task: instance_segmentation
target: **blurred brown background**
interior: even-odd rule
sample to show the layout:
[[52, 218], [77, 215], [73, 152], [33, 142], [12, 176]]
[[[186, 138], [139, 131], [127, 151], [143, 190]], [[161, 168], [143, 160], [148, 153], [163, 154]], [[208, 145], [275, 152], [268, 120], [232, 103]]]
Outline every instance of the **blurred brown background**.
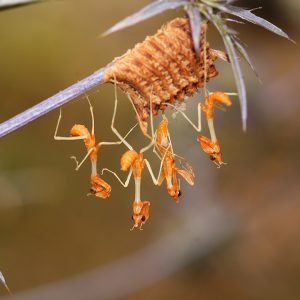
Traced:
[[[0, 268], [13, 292], [20, 295], [20, 299], [208, 299], [300, 299], [300, 154], [299, 47], [256, 26], [235, 24], [246, 44], [264, 84], [260, 85], [245, 64], [249, 106], [248, 132], [242, 133], [238, 101], [226, 112], [217, 112], [216, 127], [224, 158], [228, 165], [218, 170], [200, 150], [196, 142], [196, 132], [179, 117], [172, 121], [171, 129], [176, 152], [184, 156], [193, 164], [197, 178], [195, 187], [183, 186], [183, 195], [178, 206], [167, 195], [164, 187], [153, 187], [147, 173], [143, 182], [142, 197], [152, 201], [151, 216], [143, 231], [130, 232], [133, 183], [124, 190], [113, 177], [105, 176], [114, 189], [109, 200], [88, 197], [90, 164], [86, 163], [79, 172], [74, 172], [74, 162], [69, 159], [70, 155], [84, 156], [85, 150], [82, 142], [57, 142], [52, 139], [59, 111], [53, 112], [0, 140]], [[169, 12], [102, 39], [96, 38], [114, 23], [145, 5], [148, 1], [67, 0], [55, 1], [4, 11], [0, 15], [0, 122], [5, 120], [90, 74], [157, 30], [163, 23], [183, 11]], [[280, 26], [296, 41], [300, 41], [300, 3], [295, 0], [241, 1], [237, 3], [251, 7], [263, 6], [265, 9], [255, 12]], [[110, 130], [114, 94], [112, 86], [102, 86], [90, 93], [95, 112], [97, 140], [117, 140]], [[91, 124], [87, 101], [81, 98], [63, 107], [63, 117], [60, 135], [66, 135], [73, 123]], [[221, 75], [210, 83], [210, 90], [235, 91], [233, 77], [229, 66], [222, 62], [217, 62]], [[134, 115], [128, 100], [119, 93], [120, 103], [116, 125], [123, 134], [134, 124]], [[119, 170], [119, 158], [126, 148], [113, 146], [102, 150], [98, 166]], [[216, 31], [211, 29], [208, 36], [212, 46], [217, 49], [224, 49]], [[129, 141], [140, 147], [145, 141], [136, 130]], [[188, 103], [188, 113], [193, 117], [197, 101], [197, 97]], [[0, 296], [5, 297], [6, 291], [0, 286]], [[159, 164], [151, 155], [155, 169]]]

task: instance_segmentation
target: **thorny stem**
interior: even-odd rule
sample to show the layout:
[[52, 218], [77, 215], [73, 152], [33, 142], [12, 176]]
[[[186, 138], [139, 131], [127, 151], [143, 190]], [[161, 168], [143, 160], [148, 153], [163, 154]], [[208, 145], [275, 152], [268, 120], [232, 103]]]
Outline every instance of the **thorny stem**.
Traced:
[[[236, 39], [236, 34], [226, 26], [226, 20], [219, 13], [226, 13], [260, 26], [276, 34], [292, 41], [286, 33], [275, 25], [260, 17], [255, 15], [249, 10], [231, 5], [235, 0], [178, 0], [174, 1], [164, 0], [157, 0], [146, 6], [138, 12], [118, 23], [105, 33], [107, 34], [119, 30], [140, 22], [150, 17], [169, 9], [174, 9], [182, 5], [187, 11], [190, 3], [194, 8], [198, 8], [200, 15], [205, 16], [206, 20], [210, 20], [218, 30], [222, 37], [228, 53], [232, 66], [241, 104], [243, 127], [246, 128], [247, 106], [246, 90], [243, 76], [239, 62], [238, 53], [245, 59], [252, 69], [254, 68], [245, 49]], [[114, 61], [107, 66], [99, 70], [90, 76], [29, 109], [23, 112], [7, 121], [0, 124], [0, 137], [1, 137], [23, 126], [41, 116], [57, 108], [88, 91], [94, 87], [104, 82], [103, 76], [106, 69], [114, 63]], [[191, 21], [197, 24], [201, 18], [190, 19]]]
[[51, 111], [67, 103], [77, 97], [85, 93], [98, 85], [103, 84], [104, 82], [104, 74], [107, 68], [111, 67], [115, 63], [113, 62], [100, 69], [91, 75], [85, 78], [62, 91], [39, 103], [14, 117], [0, 124], [0, 138], [15, 130], [38, 118]]

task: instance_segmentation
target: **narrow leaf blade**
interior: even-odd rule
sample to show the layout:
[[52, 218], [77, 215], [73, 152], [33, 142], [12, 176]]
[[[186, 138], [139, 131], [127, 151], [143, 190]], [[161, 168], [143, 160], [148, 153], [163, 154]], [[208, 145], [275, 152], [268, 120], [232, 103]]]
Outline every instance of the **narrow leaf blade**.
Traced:
[[38, 0], [0, 0], [0, 10], [3, 10], [15, 7], [16, 6], [18, 6], [32, 4], [37, 3], [42, 1]]
[[180, 6], [187, 5], [189, 1], [178, 1], [180, 0], [166, 1], [158, 0], [146, 6], [137, 12], [127, 17], [113, 26], [104, 33], [103, 35], [108, 35], [112, 33], [133, 25], [152, 17], [163, 12], [167, 10], [178, 8]]
[[233, 38], [233, 42], [236, 49], [240, 54], [243, 58], [248, 64], [256, 76], [257, 77], [259, 78], [259, 76], [249, 55], [248, 54], [246, 49], [245, 48], [238, 40], [234, 39]]
[[186, 10], [189, 17], [190, 25], [191, 26], [193, 42], [195, 51], [198, 56], [200, 52], [201, 27], [201, 23], [202, 21], [201, 16], [199, 11], [200, 10], [193, 6], [194, 5], [188, 4]]
[[260, 26], [278, 35], [288, 39], [293, 42], [294, 42], [284, 31], [270, 22], [252, 13], [251, 10], [247, 10], [236, 6], [226, 5], [216, 5], [218, 9], [222, 11], [241, 18], [247, 21]]
[[8, 286], [4, 277], [4, 276], [0, 270], [0, 283], [2, 283], [2, 284], [11, 295], [11, 292]]
[[238, 93], [241, 107], [241, 113], [242, 119], [243, 129], [245, 132], [247, 125], [247, 102], [246, 89], [245, 85], [244, 78], [240, 65], [239, 60], [234, 44], [231, 37], [227, 32], [226, 26], [219, 15], [211, 15], [210, 18], [221, 35], [223, 39], [227, 52], [228, 56], [229, 56], [234, 75]]

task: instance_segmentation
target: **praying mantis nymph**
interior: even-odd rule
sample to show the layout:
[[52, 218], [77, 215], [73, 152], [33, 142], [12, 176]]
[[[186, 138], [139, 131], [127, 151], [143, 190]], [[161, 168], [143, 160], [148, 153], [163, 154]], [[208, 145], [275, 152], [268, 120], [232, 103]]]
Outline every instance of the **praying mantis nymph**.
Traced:
[[[62, 113], [61, 108], [54, 136], [54, 140], [66, 141], [83, 140], [87, 150], [87, 153], [80, 163], [74, 155], [70, 157], [75, 160], [76, 164], [76, 170], [78, 170], [86, 160], [86, 159], [90, 158], [91, 164], [91, 177], [90, 179], [91, 183], [90, 192], [96, 196], [104, 199], [109, 197], [111, 193], [111, 186], [100, 177], [97, 170], [97, 165], [98, 153], [102, 146], [107, 145], [120, 145], [123, 141], [109, 142], [104, 142], [96, 143], [96, 139], [94, 131], [94, 117], [93, 108], [89, 99], [86, 95], [89, 104], [92, 122], [92, 128], [90, 132], [87, 127], [81, 124], [76, 124], [71, 128], [69, 137], [65, 137], [59, 136], [57, 134], [60, 123], [62, 117]], [[137, 124], [133, 127], [132, 127], [125, 137], [127, 137], [136, 126]]]
[[140, 226], [140, 230], [149, 218], [150, 202], [141, 200], [141, 183], [143, 170], [146, 165], [154, 184], [157, 185], [157, 180], [155, 177], [149, 162], [148, 160], [144, 158], [144, 153], [152, 147], [154, 142], [151, 139], [150, 143], [139, 151], [135, 151], [128, 141], [126, 141], [126, 137], [122, 137], [118, 130], [114, 126], [118, 103], [117, 94], [115, 94], [115, 102], [113, 115], [111, 124], [111, 128], [114, 133], [120, 140], [128, 149], [122, 156], [120, 162], [122, 171], [129, 171], [127, 178], [124, 183], [116, 173], [106, 168], [102, 169], [102, 174], [106, 171], [114, 175], [117, 179], [124, 187], [128, 187], [130, 180], [133, 174], [135, 186], [135, 195], [133, 203], [133, 213], [132, 217], [134, 224], [131, 230]]
[[231, 100], [229, 96], [231, 95], [233, 96], [237, 94], [233, 93], [227, 93], [219, 91], [216, 91], [205, 96], [204, 104], [198, 102], [197, 111], [197, 125], [194, 124], [186, 114], [186, 113], [182, 111], [177, 109], [174, 105], [168, 103], [167, 105], [172, 107], [181, 114], [196, 131], [200, 133], [202, 129], [201, 120], [201, 110], [205, 113], [208, 126], [210, 134], [210, 138], [200, 134], [197, 138], [198, 142], [206, 154], [207, 153], [209, 155], [211, 160], [219, 167], [223, 164], [226, 164], [222, 160], [222, 156], [219, 143], [217, 139], [215, 130], [214, 125], [214, 111], [216, 102], [224, 105], [228, 107], [232, 105]]
[[[180, 182], [177, 178], [177, 173], [181, 175], [190, 185], [194, 185], [194, 175], [192, 167], [186, 161], [184, 165], [185, 169], [181, 169], [176, 166], [176, 159], [178, 156], [174, 153], [172, 144], [168, 128], [168, 121], [167, 117], [163, 114], [163, 119], [158, 126], [156, 130], [155, 137], [155, 146], [158, 150], [160, 154], [162, 161], [162, 165], [163, 167], [161, 172], [159, 175], [159, 186], [166, 178], [167, 186], [167, 190], [169, 194], [174, 200], [176, 202], [178, 202], [178, 199], [181, 195]], [[180, 161], [183, 159], [179, 157]]]

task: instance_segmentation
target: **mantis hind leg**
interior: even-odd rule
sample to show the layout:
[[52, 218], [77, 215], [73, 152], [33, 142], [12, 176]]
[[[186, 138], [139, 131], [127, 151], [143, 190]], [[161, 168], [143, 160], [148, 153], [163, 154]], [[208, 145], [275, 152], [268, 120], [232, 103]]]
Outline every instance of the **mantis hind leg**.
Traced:
[[118, 131], [114, 126], [115, 120], [117, 109], [118, 102], [117, 93], [116, 80], [114, 85], [115, 91], [115, 96], [114, 109], [111, 124], [111, 129], [114, 133], [120, 140], [128, 149], [133, 150], [133, 148]]
[[87, 136], [76, 136], [72, 137], [68, 136], [70, 137], [59, 136], [57, 135], [59, 127], [62, 117], [62, 110], [60, 107], [60, 112], [57, 123], [54, 135], [54, 139], [57, 140], [64, 140], [68, 141], [73, 140], [82, 140], [87, 138]]

